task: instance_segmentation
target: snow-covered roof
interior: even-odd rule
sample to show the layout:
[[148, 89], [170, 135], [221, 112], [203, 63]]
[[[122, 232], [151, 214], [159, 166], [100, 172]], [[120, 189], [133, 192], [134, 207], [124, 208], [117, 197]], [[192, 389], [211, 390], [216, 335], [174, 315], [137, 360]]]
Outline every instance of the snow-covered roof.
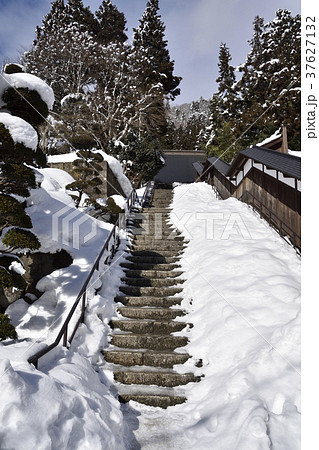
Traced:
[[261, 147], [265, 146], [271, 142], [281, 137], [282, 136], [281, 131], [281, 129], [277, 129], [279, 130], [276, 130], [274, 134], [273, 134], [269, 137], [268, 137], [259, 143], [255, 144], [255, 146]]

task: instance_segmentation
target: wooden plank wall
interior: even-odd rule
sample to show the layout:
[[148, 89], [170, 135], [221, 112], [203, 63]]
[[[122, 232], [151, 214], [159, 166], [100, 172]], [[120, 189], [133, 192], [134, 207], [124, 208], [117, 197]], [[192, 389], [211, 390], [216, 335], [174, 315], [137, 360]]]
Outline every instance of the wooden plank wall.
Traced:
[[[246, 191], [253, 195], [256, 199], [264, 205], [283, 222], [294, 231], [297, 235], [301, 236], [301, 192], [289, 186], [253, 167], [236, 188], [224, 175], [218, 172], [216, 168], [212, 167], [210, 173], [210, 183], [214, 184], [221, 197], [226, 199], [233, 196], [239, 199], [243, 196]], [[286, 232], [290, 231], [287, 228]]]

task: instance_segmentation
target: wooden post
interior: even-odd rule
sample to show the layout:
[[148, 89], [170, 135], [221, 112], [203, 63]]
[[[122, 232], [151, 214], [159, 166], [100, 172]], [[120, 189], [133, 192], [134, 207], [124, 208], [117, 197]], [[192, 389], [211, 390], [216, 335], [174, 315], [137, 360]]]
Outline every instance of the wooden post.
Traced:
[[282, 129], [282, 141], [281, 152], [288, 154], [288, 145], [287, 132], [287, 128], [285, 124], [283, 124]]

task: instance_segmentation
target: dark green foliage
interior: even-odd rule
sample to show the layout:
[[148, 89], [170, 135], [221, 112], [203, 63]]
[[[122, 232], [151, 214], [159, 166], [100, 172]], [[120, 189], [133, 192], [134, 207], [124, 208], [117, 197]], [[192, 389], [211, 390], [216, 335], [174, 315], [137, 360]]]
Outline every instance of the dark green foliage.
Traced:
[[9, 195], [4, 194], [0, 194], [0, 232], [6, 227], [11, 226], [19, 226], [25, 228], [31, 228], [32, 226], [30, 218], [25, 212], [23, 207], [20, 202], [15, 199]]
[[133, 45], [133, 54], [136, 60], [141, 67], [141, 72], [144, 76], [144, 80], [145, 84], [154, 84], [161, 83], [165, 94], [173, 101], [180, 93], [179, 85], [182, 77], [173, 76], [174, 66], [174, 61], [171, 61], [165, 38], [165, 26], [159, 14], [159, 4], [158, 0], [149, 0], [143, 15], [140, 21], [140, 26], [134, 30]]
[[90, 149], [95, 146], [96, 146], [96, 142], [92, 136], [91, 136], [87, 133], [76, 133], [72, 130], [73, 131], [71, 135], [69, 140], [75, 149]]
[[223, 125], [218, 134], [214, 139], [214, 144], [209, 147], [209, 155], [215, 155], [220, 157], [226, 161], [230, 163], [236, 155], [240, 149], [234, 143], [236, 139], [230, 122], [224, 122]]
[[97, 34], [98, 25], [97, 21], [94, 16], [89, 7], [84, 7], [82, 0], [68, 0], [64, 10], [65, 14], [65, 22], [71, 25], [75, 23], [79, 24], [81, 29], [84, 31], [88, 31], [92, 34]]
[[34, 234], [29, 231], [18, 228], [11, 228], [5, 235], [2, 239], [3, 244], [10, 248], [11, 251], [17, 249], [26, 249], [35, 250], [40, 249], [41, 245], [38, 239]]
[[37, 166], [42, 167], [46, 164], [46, 157], [39, 148], [35, 151], [31, 149], [26, 147], [23, 143], [15, 143], [12, 138], [8, 129], [0, 121], [0, 161], [8, 163], [13, 163], [20, 164], [24, 163]]
[[5, 288], [10, 288], [14, 287], [18, 289], [22, 290], [26, 287], [26, 283], [24, 279], [23, 279], [21, 275], [13, 271], [9, 271], [7, 270], [2, 267], [0, 267], [0, 287]]
[[112, 197], [109, 197], [106, 202], [107, 204], [106, 208], [104, 208], [109, 215], [109, 222], [115, 224], [118, 219], [119, 215], [119, 214], [124, 212], [124, 210], [122, 209], [117, 205]]
[[126, 146], [120, 150], [119, 156], [121, 160], [130, 161], [134, 164], [126, 167], [126, 172], [136, 188], [143, 182], [151, 181], [163, 165], [162, 159], [162, 148], [160, 140], [151, 135], [145, 133], [139, 137], [135, 134], [131, 132], [126, 142]]
[[23, 71], [22, 67], [16, 64], [12, 63], [8, 64], [5, 67], [4, 73], [8, 74], [19, 73], [23, 73]]
[[2, 341], [8, 339], [8, 338], [13, 339], [17, 339], [18, 336], [14, 327], [10, 322], [8, 315], [4, 314], [0, 314], [0, 341]]
[[4, 193], [8, 193], [19, 195], [25, 197], [30, 197], [29, 188], [36, 188], [36, 181], [34, 173], [32, 169], [24, 165], [20, 164], [5, 163], [0, 165], [0, 190]]
[[127, 39], [127, 35], [125, 34], [126, 26], [126, 20], [124, 14], [118, 11], [117, 7], [109, 0], [103, 0], [96, 14], [98, 21], [96, 36], [97, 39], [101, 44], [106, 45], [113, 41], [125, 42]]
[[15, 89], [10, 87], [4, 93], [2, 99], [6, 104], [6, 108], [11, 112], [11, 114], [19, 117], [30, 123], [33, 127], [37, 127], [44, 121], [48, 114], [48, 108], [46, 103], [42, 99], [40, 95], [37, 91], [26, 88], [19, 88]]
[[15, 287], [21, 290], [25, 289], [26, 283], [22, 276], [13, 270], [10, 269], [10, 265], [14, 262], [17, 261], [21, 263], [19, 259], [11, 255], [6, 254], [2, 256], [0, 253], [0, 287], [5, 288], [10, 288]]
[[98, 153], [94, 153], [89, 150], [82, 150], [77, 152], [78, 159], [75, 160], [70, 174], [75, 178], [75, 181], [66, 186], [66, 189], [72, 191], [78, 191], [78, 197], [73, 196], [77, 207], [79, 206], [83, 195], [87, 194], [90, 198], [89, 202], [93, 204], [96, 199], [101, 195], [101, 191], [99, 188], [103, 183], [100, 177], [100, 173], [103, 177], [103, 168], [99, 163], [103, 162], [103, 157]]
[[300, 27], [300, 16], [293, 17], [288, 10], [279, 9], [274, 20], [265, 25], [263, 19], [257, 15], [253, 23], [254, 31], [253, 38], [249, 41], [251, 48], [245, 63], [240, 66], [241, 78], [238, 82], [234, 84], [234, 68], [229, 65], [230, 57], [227, 47], [223, 44], [220, 49], [218, 87], [218, 92], [213, 95], [211, 102], [211, 116], [209, 129], [208, 150], [220, 156], [226, 149], [230, 141], [236, 142], [236, 146], [232, 145], [223, 158], [230, 162], [237, 152], [260, 142], [281, 128], [284, 123], [287, 128], [289, 149], [299, 150], [301, 125], [300, 80], [301, 67], [300, 60], [301, 48]]

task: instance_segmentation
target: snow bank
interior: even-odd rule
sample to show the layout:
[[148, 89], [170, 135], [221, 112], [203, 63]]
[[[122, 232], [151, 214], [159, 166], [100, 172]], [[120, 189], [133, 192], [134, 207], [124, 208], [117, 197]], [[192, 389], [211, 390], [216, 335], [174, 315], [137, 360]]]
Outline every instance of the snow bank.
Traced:
[[[78, 449], [90, 449], [103, 450], [107, 448], [121, 450], [126, 448], [124, 442], [125, 436], [123, 418], [120, 404], [117, 400], [113, 383], [98, 367], [104, 363], [100, 351], [107, 345], [110, 318], [114, 315], [115, 305], [113, 299], [117, 292], [123, 273], [120, 263], [127, 242], [122, 240], [120, 251], [111, 267], [101, 264], [99, 276], [95, 275], [94, 284], [87, 294], [86, 324], [81, 324], [69, 351], [59, 346], [39, 361], [39, 371], [28, 363], [27, 359], [41, 349], [45, 343], [52, 343], [60, 327], [109, 232], [111, 225], [100, 222], [75, 209], [72, 199], [65, 193], [64, 188], [70, 181], [70, 175], [60, 169], [39, 169], [36, 177], [41, 180], [41, 188], [32, 191], [27, 211], [31, 216], [35, 231], [40, 237], [43, 251], [54, 251], [62, 247], [72, 254], [74, 261], [70, 267], [56, 271], [39, 282], [37, 288], [46, 290], [39, 300], [30, 305], [20, 299], [6, 310], [16, 327], [19, 340], [0, 342], [0, 388], [2, 393], [0, 405], [0, 436], [1, 448], [11, 448], [15, 450]], [[54, 214], [65, 210], [68, 217], [76, 212], [75, 220], [79, 220], [84, 227], [81, 231], [85, 237], [92, 225], [96, 225], [94, 235], [78, 249], [74, 244], [74, 228], [64, 227], [58, 228], [57, 242], [53, 239], [52, 226]], [[100, 288], [99, 294], [95, 295], [96, 288]], [[21, 269], [17, 262], [15, 269]]]
[[188, 402], [163, 411], [131, 403], [138, 416], [139, 428], [134, 432], [143, 449], [153, 449], [172, 448], [177, 449], [226, 450], [230, 449], [243, 450], [252, 449], [297, 450], [300, 446], [300, 259], [287, 243], [246, 205], [232, 198], [224, 201], [216, 199], [211, 187], [203, 183], [175, 187], [171, 220], [189, 241], [180, 261], [186, 280], [183, 286], [183, 306], [189, 313], [185, 320], [194, 327], [175, 335], [185, 335], [190, 339], [186, 349], [192, 357], [184, 366], [174, 366], [179, 372], [194, 371], [197, 376], [204, 376], [199, 383], [184, 386]]
[[[41, 371], [37, 370], [25, 361], [21, 360], [21, 353], [27, 350], [27, 343], [6, 347], [0, 344], [0, 380], [1, 386], [0, 421], [0, 430], [1, 448], [18, 450], [73, 449], [88, 449], [104, 450], [107, 442], [107, 448], [124, 449], [122, 425], [122, 415], [118, 402], [110, 392], [110, 387], [106, 380], [101, 380], [88, 359], [75, 352], [64, 349], [60, 347], [54, 351]], [[11, 361], [5, 357], [7, 353]]]
[[0, 73], [0, 107], [3, 106], [3, 102], [1, 102], [1, 98], [4, 91], [10, 87], [19, 88], [29, 88], [30, 90], [34, 90], [38, 92], [41, 98], [47, 105], [49, 110], [52, 109], [54, 102], [54, 94], [52, 88], [46, 84], [43, 80], [31, 74], [25, 73], [18, 73], [10, 74]]
[[29, 123], [22, 119], [18, 117], [5, 112], [0, 112], [0, 121], [8, 130], [12, 138], [15, 143], [22, 143], [27, 147], [33, 150], [37, 150], [38, 140], [38, 136], [36, 131]]
[[74, 180], [71, 176], [62, 170], [47, 168], [36, 170], [37, 175], [42, 177], [41, 188], [31, 190], [31, 195], [27, 200], [26, 212], [31, 218], [33, 226], [31, 230], [39, 238], [41, 245], [40, 252], [47, 253], [54, 253], [62, 249], [66, 250], [73, 258], [73, 263], [68, 267], [57, 270], [40, 280], [37, 285], [37, 289], [44, 294], [34, 303], [30, 306], [22, 299], [10, 305], [7, 311], [10, 316], [20, 338], [40, 339], [41, 341], [52, 340], [52, 336], [55, 336], [73, 304], [81, 287], [110, 232], [113, 225], [98, 220], [88, 215], [76, 208], [73, 200], [65, 191], [65, 186]]

